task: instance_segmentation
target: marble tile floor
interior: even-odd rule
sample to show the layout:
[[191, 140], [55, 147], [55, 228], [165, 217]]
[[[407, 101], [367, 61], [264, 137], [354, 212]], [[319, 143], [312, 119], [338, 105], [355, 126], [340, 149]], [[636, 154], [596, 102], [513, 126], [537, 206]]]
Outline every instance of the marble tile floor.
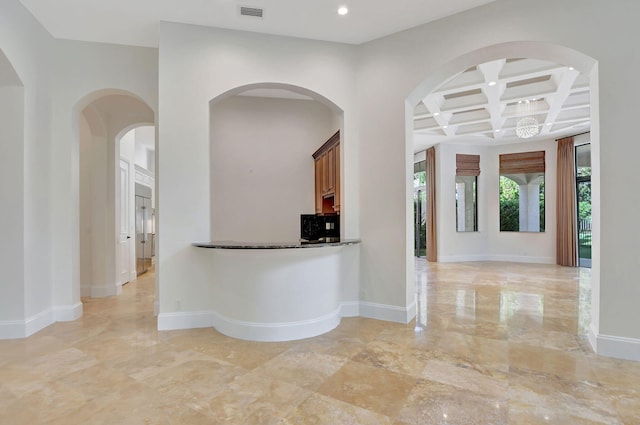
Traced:
[[552, 266], [503, 263], [428, 264], [419, 259], [416, 266], [419, 311], [418, 320], [406, 325], [361, 318], [344, 318], [340, 326], [328, 334], [305, 340], [281, 343], [258, 343], [231, 339], [211, 329], [158, 332], [153, 314], [154, 278], [152, 272], [125, 286], [121, 296], [104, 299], [84, 299], [84, 315], [78, 321], [53, 325], [25, 340], [0, 341], [0, 425], [43, 424], [275, 424], [377, 424], [403, 425], [418, 424], [481, 425], [515, 424], [640, 424], [640, 363], [594, 356], [583, 335], [588, 319], [590, 270]]

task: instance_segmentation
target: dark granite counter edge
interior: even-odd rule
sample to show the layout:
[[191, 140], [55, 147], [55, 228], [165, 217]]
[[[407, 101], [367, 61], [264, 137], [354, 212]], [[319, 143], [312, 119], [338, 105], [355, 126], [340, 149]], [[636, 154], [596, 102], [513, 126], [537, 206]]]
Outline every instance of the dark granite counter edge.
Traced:
[[192, 246], [201, 248], [220, 249], [287, 249], [310, 248], [318, 248], [336, 246], [346, 246], [361, 243], [360, 239], [346, 239], [338, 242], [314, 243], [290, 242], [259, 243], [247, 242], [224, 241], [216, 242], [196, 242], [192, 243]]

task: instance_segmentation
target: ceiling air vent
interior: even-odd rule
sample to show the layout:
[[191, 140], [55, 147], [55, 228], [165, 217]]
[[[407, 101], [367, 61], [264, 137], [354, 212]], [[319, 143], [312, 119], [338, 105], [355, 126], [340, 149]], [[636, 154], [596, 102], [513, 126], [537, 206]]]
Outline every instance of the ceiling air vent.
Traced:
[[263, 18], [264, 9], [251, 7], [241, 6], [240, 7], [240, 15], [243, 16], [248, 16], [252, 17]]

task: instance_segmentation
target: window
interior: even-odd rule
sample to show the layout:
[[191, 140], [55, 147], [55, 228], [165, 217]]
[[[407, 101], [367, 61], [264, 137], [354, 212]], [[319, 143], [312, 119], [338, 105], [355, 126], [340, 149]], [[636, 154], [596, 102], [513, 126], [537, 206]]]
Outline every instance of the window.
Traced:
[[500, 155], [500, 231], [539, 232], [545, 232], [545, 194], [544, 185], [545, 163], [545, 151], [540, 151]]
[[478, 231], [477, 209], [477, 177], [480, 173], [479, 163], [480, 159], [479, 155], [456, 154], [456, 224], [458, 232], [473, 232]]
[[414, 164], [414, 218], [415, 240], [415, 257], [426, 257], [426, 194], [426, 168], [425, 161], [421, 161]]

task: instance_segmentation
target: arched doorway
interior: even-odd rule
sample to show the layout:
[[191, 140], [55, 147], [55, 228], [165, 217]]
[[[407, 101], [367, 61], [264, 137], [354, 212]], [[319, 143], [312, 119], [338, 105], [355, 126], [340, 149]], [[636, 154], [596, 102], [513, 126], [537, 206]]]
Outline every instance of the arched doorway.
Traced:
[[155, 120], [155, 113], [146, 103], [132, 93], [118, 90], [102, 90], [89, 95], [77, 103], [75, 110], [78, 127], [79, 159], [79, 180], [80, 288], [81, 296], [102, 297], [120, 294], [123, 282], [122, 261], [130, 256], [122, 253], [123, 245], [129, 246], [129, 251], [134, 249], [133, 242], [127, 233], [122, 244], [123, 227], [128, 232], [130, 223], [122, 223], [122, 219], [129, 217], [121, 214], [121, 187], [129, 187], [129, 182], [121, 186], [120, 139], [130, 129], [136, 126], [153, 124]]
[[[436, 91], [442, 92], [455, 76], [465, 73], [470, 76], [480, 67], [518, 61], [524, 58], [532, 60], [545, 61], [561, 65], [567, 72], [582, 75], [592, 91], [588, 99], [590, 111], [592, 154], [591, 158], [593, 171], [592, 180], [599, 180], [599, 109], [597, 93], [598, 81], [598, 69], [596, 60], [572, 49], [547, 43], [527, 42], [511, 42], [487, 47], [458, 57], [429, 75], [406, 99], [406, 128], [413, 129], [417, 108], [420, 103], [429, 102], [430, 94]], [[425, 117], [435, 122], [443, 137], [455, 135], [452, 128], [459, 124], [456, 120], [439, 123], [441, 119], [452, 120], [451, 110], [438, 110], [439, 104], [427, 105]], [[597, 328], [598, 319], [597, 315], [599, 300], [599, 250], [594, 245], [593, 258], [592, 287], [592, 327]], [[482, 95], [489, 97], [490, 87], [496, 87], [496, 80], [482, 79], [478, 85], [461, 94], [452, 89], [444, 100], [451, 103], [463, 97]], [[599, 216], [600, 202], [599, 193], [593, 192], [593, 242], [596, 246], [600, 239]], [[438, 208], [439, 216], [455, 217], [455, 202], [445, 199], [446, 207]], [[514, 132], [515, 128], [503, 127], [504, 122], [494, 122], [490, 119], [485, 130], [489, 132], [509, 131]], [[455, 239], [455, 227], [447, 228], [449, 235], [443, 234], [443, 227], [439, 224], [438, 245], [443, 241]], [[408, 129], [406, 140], [406, 151], [414, 151], [416, 140], [414, 132]], [[544, 84], [550, 77], [541, 71], [538, 75], [532, 75], [527, 83], [537, 83]], [[471, 108], [468, 114], [476, 116], [475, 128], [474, 132], [479, 132], [483, 111]], [[413, 160], [406, 164], [408, 182], [413, 172]], [[408, 225], [406, 240], [414, 240], [415, 236], [413, 228]], [[511, 108], [514, 112], [517, 108], [517, 98], [514, 104], [503, 104], [504, 112]], [[413, 288], [414, 276], [407, 277], [407, 288]], [[544, 126], [541, 130], [548, 134], [549, 139], [556, 137]], [[491, 74], [490, 68], [478, 73], [486, 76]], [[507, 88], [517, 88], [523, 82], [515, 82]], [[413, 208], [412, 199], [407, 199], [407, 208]], [[441, 139], [430, 140], [431, 145], [439, 144]], [[413, 257], [407, 259], [407, 265], [413, 264]], [[486, 229], [491, 227], [494, 222], [484, 224]], [[473, 257], [472, 253], [465, 253], [467, 258]], [[494, 75], [499, 78], [499, 68]], [[593, 185], [599, 188], [599, 182]], [[442, 190], [437, 199], [442, 197]], [[454, 261], [449, 258], [443, 261]], [[576, 129], [575, 133], [582, 132]]]

